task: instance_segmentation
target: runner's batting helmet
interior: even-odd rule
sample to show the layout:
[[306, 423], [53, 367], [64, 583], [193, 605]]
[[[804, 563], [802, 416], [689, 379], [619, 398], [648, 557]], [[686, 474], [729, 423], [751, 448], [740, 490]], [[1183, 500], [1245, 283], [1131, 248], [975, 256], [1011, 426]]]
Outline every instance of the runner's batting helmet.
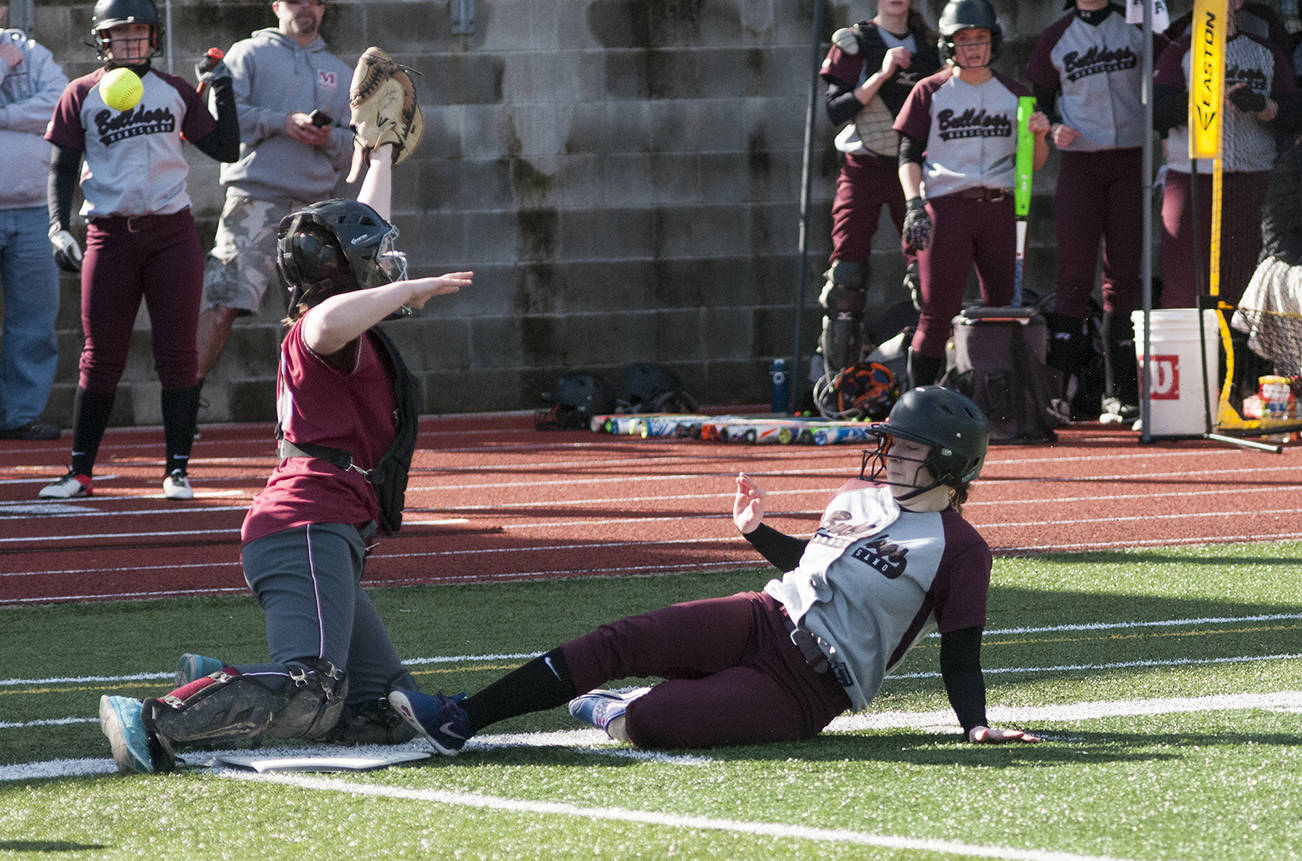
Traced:
[[151, 57], [159, 54], [163, 27], [153, 0], [97, 0], [92, 15], [91, 34], [97, 58], [101, 60], [109, 59], [109, 29], [115, 26], [132, 23], [142, 23], [150, 26], [149, 46], [151, 50], [146, 56]]
[[285, 217], [280, 224], [277, 247], [277, 267], [286, 289], [290, 291], [289, 308], [292, 315], [300, 304], [314, 306], [332, 295], [380, 286], [406, 277], [406, 256], [393, 247], [399, 231], [369, 206], [354, 200], [333, 199], [312, 204]]
[[879, 439], [877, 450], [864, 452], [864, 473], [872, 465], [871, 480], [880, 480], [884, 472], [884, 458], [894, 436], [931, 446], [923, 462], [934, 481], [933, 487], [941, 484], [958, 490], [976, 479], [982, 467], [987, 450], [989, 431], [987, 419], [976, 404], [959, 392], [938, 386], [926, 386], [912, 389], [901, 396], [885, 422], [872, 425], [870, 429]]
[[999, 55], [1002, 44], [1003, 35], [996, 11], [988, 0], [950, 0], [943, 9], [938, 24], [938, 48], [942, 63], [954, 60], [955, 54], [954, 36], [963, 30], [980, 28], [990, 31], [990, 55], [987, 65], [992, 64]]

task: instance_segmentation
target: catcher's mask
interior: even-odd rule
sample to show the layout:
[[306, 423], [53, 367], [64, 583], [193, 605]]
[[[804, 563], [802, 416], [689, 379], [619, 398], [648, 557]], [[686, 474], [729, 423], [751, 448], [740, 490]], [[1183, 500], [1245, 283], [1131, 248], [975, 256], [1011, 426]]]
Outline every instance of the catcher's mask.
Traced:
[[886, 419], [900, 394], [900, 385], [890, 368], [879, 362], [859, 362], [837, 373], [830, 386], [818, 386], [820, 398], [817, 404], [824, 417], [844, 420], [867, 419], [878, 421]]
[[995, 9], [988, 0], [950, 0], [943, 9], [938, 24], [938, 48], [942, 63], [949, 61], [962, 68], [956, 59], [954, 37], [964, 29], [987, 29], [990, 34], [990, 52], [985, 67], [991, 66], [999, 55], [1002, 46], [1003, 34]]
[[535, 429], [587, 429], [592, 416], [613, 413], [616, 405], [614, 392], [605, 379], [587, 371], [570, 371], [561, 375], [551, 391], [542, 393], [542, 399], [553, 404], [551, 409], [539, 411], [535, 415]]
[[109, 67], [126, 64], [112, 58], [109, 53], [110, 37], [109, 28], [125, 24], [140, 23], [149, 25], [148, 52], [143, 52], [140, 59], [132, 61], [131, 65], [140, 65], [161, 54], [160, 46], [163, 28], [153, 0], [98, 0], [93, 8], [91, 28], [92, 45], [96, 50], [96, 58], [107, 63]]
[[287, 216], [280, 223], [277, 246], [277, 267], [286, 289], [290, 291], [289, 307], [291, 315], [300, 304], [314, 306], [332, 295], [381, 286], [407, 277], [406, 255], [394, 248], [399, 231], [368, 205], [353, 200], [333, 199], [310, 205]]
[[[883, 484], [916, 488], [911, 492], [898, 498], [905, 501], [942, 485], [960, 490], [977, 478], [983, 464], [989, 437], [989, 427], [986, 417], [970, 399], [956, 391], [937, 386], [926, 386], [912, 389], [901, 396], [885, 422], [874, 424], [868, 430], [878, 438], [877, 448], [863, 451], [860, 477]], [[918, 463], [930, 473], [931, 483], [924, 486], [888, 481], [886, 471], [886, 455], [896, 437], [931, 446], [930, 450]]]

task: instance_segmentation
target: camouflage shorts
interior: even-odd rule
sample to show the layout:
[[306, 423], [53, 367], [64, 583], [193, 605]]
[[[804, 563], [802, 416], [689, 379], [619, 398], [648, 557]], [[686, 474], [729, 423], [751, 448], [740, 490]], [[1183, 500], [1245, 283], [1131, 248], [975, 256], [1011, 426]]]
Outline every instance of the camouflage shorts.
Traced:
[[[269, 284], [276, 284], [276, 294], [282, 293], [276, 271], [276, 250], [277, 232], [280, 220], [294, 210], [306, 206], [306, 202], [286, 199], [272, 200], [259, 200], [228, 193], [217, 228], [214, 246], [207, 255], [204, 274], [203, 308], [223, 307], [235, 309], [244, 314], [256, 314]], [[279, 307], [283, 308], [285, 297], [279, 295]]]

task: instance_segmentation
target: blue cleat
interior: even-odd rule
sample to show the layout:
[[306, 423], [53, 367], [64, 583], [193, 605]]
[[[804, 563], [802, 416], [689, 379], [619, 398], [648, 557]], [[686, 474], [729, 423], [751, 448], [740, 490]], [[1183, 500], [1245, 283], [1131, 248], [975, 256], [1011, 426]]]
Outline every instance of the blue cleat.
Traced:
[[225, 666], [224, 662], [217, 659], [195, 654], [187, 653], [182, 655], [178, 661], [175, 677], [176, 687], [181, 687], [200, 678], [206, 677], [215, 672], [221, 671]]
[[388, 694], [389, 704], [440, 753], [451, 756], [457, 754], [471, 735], [469, 719], [457, 698], [445, 696], [441, 692], [431, 695], [416, 691], [393, 690]]
[[101, 729], [110, 742], [113, 760], [120, 773], [152, 773], [156, 771], [151, 753], [148, 733], [143, 722], [141, 701], [129, 697], [101, 695], [99, 714]]

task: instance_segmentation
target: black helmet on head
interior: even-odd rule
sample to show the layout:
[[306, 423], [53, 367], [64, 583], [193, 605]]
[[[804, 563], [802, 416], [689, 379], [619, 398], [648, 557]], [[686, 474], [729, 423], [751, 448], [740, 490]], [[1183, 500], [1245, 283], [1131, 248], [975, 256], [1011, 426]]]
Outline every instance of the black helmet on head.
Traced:
[[924, 386], [905, 392], [898, 400], [885, 422], [874, 424], [869, 430], [880, 438], [876, 451], [865, 451], [864, 466], [873, 463], [872, 479], [879, 480], [884, 468], [884, 457], [893, 436], [932, 446], [923, 462], [934, 482], [931, 487], [941, 485], [960, 490], [977, 478], [983, 465], [989, 438], [989, 423], [978, 406], [959, 392], [938, 386]]
[[97, 0], [92, 13], [91, 34], [97, 58], [101, 60], [109, 59], [108, 53], [109, 43], [108, 29], [115, 26], [132, 23], [142, 23], [150, 26], [149, 46], [151, 50], [148, 56], [152, 57], [159, 54], [163, 28], [154, 0]]
[[621, 385], [618, 400], [621, 411], [640, 413], [662, 412], [671, 413], [694, 413], [698, 408], [696, 400], [685, 391], [682, 383], [675, 373], [665, 366], [653, 363], [635, 363], [627, 366], [622, 370]]
[[985, 29], [990, 32], [990, 57], [987, 65], [992, 64], [999, 55], [1002, 45], [1002, 30], [996, 11], [988, 0], [950, 0], [943, 9], [938, 24], [939, 37], [938, 47], [942, 63], [955, 59], [954, 36], [963, 30], [976, 28]]
[[399, 231], [368, 205], [354, 200], [333, 199], [312, 204], [285, 217], [280, 223], [277, 246], [277, 267], [285, 287], [290, 293], [288, 305], [291, 315], [300, 304], [312, 306], [336, 294], [380, 286], [406, 277], [406, 256], [393, 247]]

